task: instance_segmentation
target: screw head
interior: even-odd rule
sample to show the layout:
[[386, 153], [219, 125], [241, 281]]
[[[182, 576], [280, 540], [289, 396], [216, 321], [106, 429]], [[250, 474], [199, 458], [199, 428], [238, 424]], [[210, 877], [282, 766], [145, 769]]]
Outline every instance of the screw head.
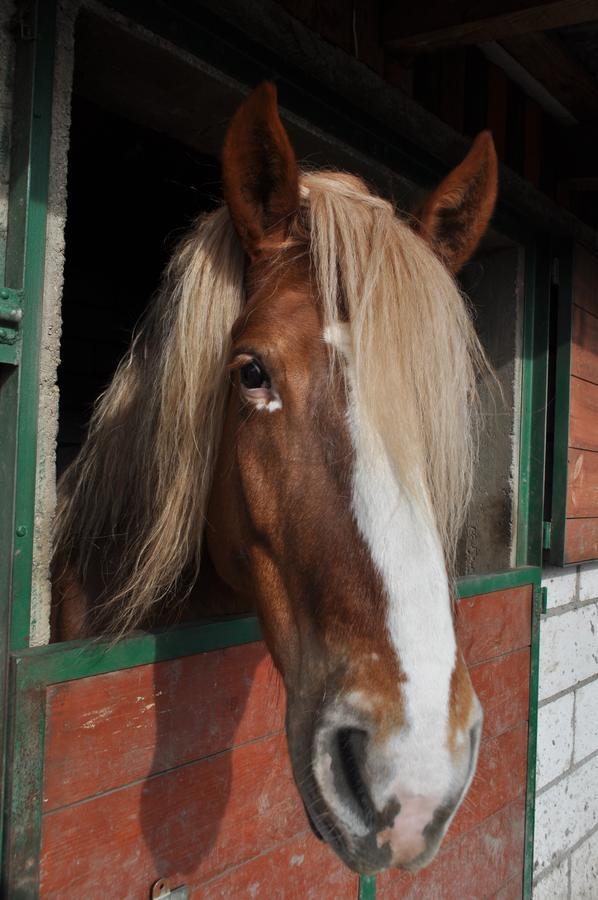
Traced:
[[19, 525], [16, 529], [16, 533], [18, 537], [23, 537], [27, 534], [27, 530], [26, 526], [22, 525]]
[[4, 339], [7, 337], [7, 333], [6, 329], [2, 328], [0, 328], [0, 340]]
[[6, 290], [4, 289], [0, 291], [0, 297], [5, 300], [9, 299], [9, 292]]

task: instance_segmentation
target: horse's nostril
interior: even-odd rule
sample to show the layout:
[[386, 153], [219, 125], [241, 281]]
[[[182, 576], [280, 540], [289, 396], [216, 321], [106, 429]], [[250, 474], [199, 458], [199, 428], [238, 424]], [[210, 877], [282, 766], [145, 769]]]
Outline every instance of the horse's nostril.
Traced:
[[336, 741], [337, 771], [335, 772], [337, 787], [340, 793], [345, 795], [347, 800], [352, 801], [352, 805], [356, 805], [362, 818], [368, 826], [373, 826], [374, 816], [372, 800], [364, 778], [366, 753], [366, 748], [368, 737], [365, 731], [353, 728], [342, 728], [336, 732]]

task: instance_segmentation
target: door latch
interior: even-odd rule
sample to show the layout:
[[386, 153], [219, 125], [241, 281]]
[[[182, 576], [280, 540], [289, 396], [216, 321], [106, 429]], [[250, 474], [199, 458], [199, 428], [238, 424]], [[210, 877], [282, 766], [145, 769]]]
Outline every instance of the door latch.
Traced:
[[151, 891], [151, 900], [188, 900], [189, 896], [189, 891], [188, 887], [184, 885], [172, 888], [167, 880], [163, 878], [155, 882]]

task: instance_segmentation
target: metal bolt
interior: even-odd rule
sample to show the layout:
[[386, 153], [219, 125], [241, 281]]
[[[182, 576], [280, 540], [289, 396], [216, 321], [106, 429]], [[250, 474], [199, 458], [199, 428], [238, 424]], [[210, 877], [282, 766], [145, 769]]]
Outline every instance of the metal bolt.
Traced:
[[6, 329], [2, 328], [0, 328], [0, 341], [4, 340], [6, 339], [8, 335]]
[[0, 297], [5, 300], [9, 299], [9, 292], [6, 290], [4, 289], [0, 291]]
[[19, 525], [16, 529], [16, 533], [18, 537], [23, 537], [27, 534], [27, 530], [26, 526], [22, 525]]

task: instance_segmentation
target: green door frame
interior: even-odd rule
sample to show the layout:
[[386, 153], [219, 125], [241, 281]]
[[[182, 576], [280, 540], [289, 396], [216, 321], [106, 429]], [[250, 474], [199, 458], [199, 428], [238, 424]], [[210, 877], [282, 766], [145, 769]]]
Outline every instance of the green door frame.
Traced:
[[[11, 551], [0, 567], [2, 629], [0, 639], [11, 646], [8, 704], [8, 738], [7, 791], [2, 888], [7, 897], [34, 896], [38, 881], [45, 688], [53, 683], [257, 640], [261, 636], [255, 617], [177, 628], [168, 632], [131, 637], [116, 645], [79, 641], [28, 650], [29, 632], [38, 402], [39, 356], [52, 105], [53, 56], [56, 13], [55, 0], [38, 0], [33, 5], [33, 40], [21, 40], [18, 51], [17, 90], [24, 99], [16, 113], [13, 138], [20, 128], [20, 149], [15, 148], [15, 176], [10, 195], [11, 230], [7, 252], [7, 285], [22, 291], [23, 318], [20, 341], [20, 359], [14, 358], [0, 387], [0, 414], [9, 426], [10, 441], [3, 445], [0, 463], [3, 481], [14, 486], [14, 507], [0, 519], [2, 545]], [[460, 598], [530, 583], [534, 588], [526, 822], [525, 897], [531, 897], [539, 629], [548, 339], [547, 240], [525, 227], [514, 211], [498, 207], [496, 226], [525, 245], [526, 265], [522, 376], [517, 569], [458, 580]], [[204, 11], [180, 1], [185, 11], [184, 41], [186, 49], [247, 84], [279, 72], [286, 107], [353, 145], [367, 146], [367, 153], [420, 182], [441, 176], [443, 167], [430, 156], [378, 131], [357, 110], [351, 111], [343, 100], [338, 116], [331, 116], [330, 105], [319, 102], [319, 87], [270, 54], [266, 58], [245, 35], [233, 33]], [[169, 40], [176, 1], [156, 6], [129, 0], [112, 0], [108, 4]], [[375, 897], [375, 878], [361, 878], [360, 897]], [[238, 52], [231, 52], [231, 41], [236, 41]]]
[[[6, 256], [0, 267], [5, 279], [0, 288], [0, 307], [3, 327], [0, 331], [0, 481], [3, 499], [0, 508], [0, 656], [2, 662], [0, 677], [0, 800], [3, 810], [6, 769], [8, 692], [8, 651], [28, 646], [35, 495], [40, 337], [46, 237], [46, 221], [53, 82], [55, 9], [53, 1], [32, 4], [22, 13], [16, 38], [16, 50], [10, 170], [10, 183]], [[0, 840], [4, 824], [0, 819]]]

